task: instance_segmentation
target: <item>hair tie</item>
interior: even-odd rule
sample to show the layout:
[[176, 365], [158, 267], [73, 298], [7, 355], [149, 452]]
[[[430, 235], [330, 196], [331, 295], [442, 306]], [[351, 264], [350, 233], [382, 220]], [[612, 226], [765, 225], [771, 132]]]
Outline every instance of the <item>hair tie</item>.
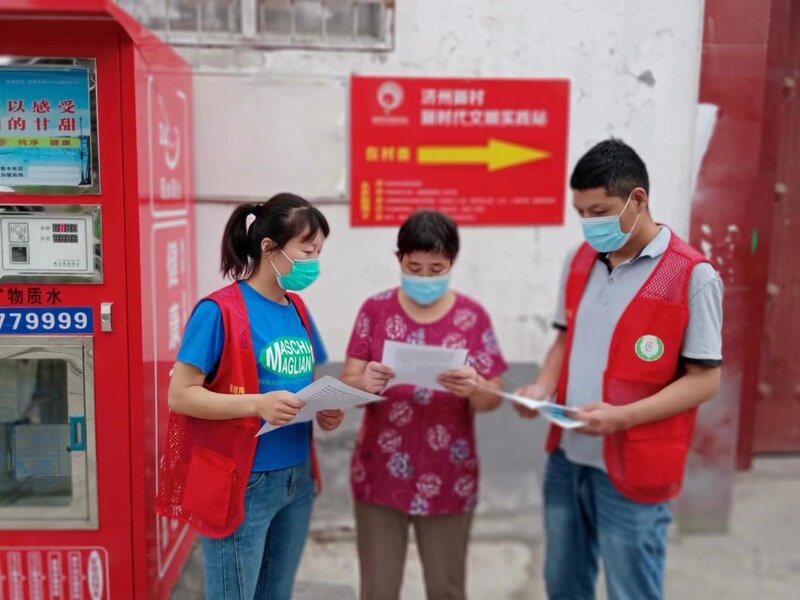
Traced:
[[249, 233], [249, 230], [251, 226], [256, 219], [256, 217], [252, 212], [247, 214], [245, 223], [246, 225], [246, 233], [250, 234]]

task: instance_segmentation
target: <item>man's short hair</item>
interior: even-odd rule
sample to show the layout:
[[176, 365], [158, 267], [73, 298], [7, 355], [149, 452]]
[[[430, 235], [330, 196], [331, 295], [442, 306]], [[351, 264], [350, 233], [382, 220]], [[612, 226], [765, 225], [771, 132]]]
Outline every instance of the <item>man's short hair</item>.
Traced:
[[642, 187], [649, 195], [649, 180], [646, 165], [634, 150], [621, 140], [612, 138], [598, 143], [582, 156], [575, 166], [570, 179], [570, 187], [574, 190], [581, 191], [594, 188], [604, 187], [608, 196], [618, 196], [626, 200], [635, 187]]

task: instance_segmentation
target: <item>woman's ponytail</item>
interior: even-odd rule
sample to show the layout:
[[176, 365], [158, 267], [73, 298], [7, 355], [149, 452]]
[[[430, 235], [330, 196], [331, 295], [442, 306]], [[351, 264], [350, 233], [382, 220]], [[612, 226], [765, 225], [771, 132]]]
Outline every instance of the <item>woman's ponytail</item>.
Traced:
[[221, 271], [223, 276], [235, 279], [240, 279], [248, 277], [254, 266], [251, 260], [256, 261], [260, 256], [250, 256], [251, 246], [248, 235], [248, 216], [252, 215], [257, 205], [248, 203], [238, 206], [230, 216], [225, 227], [222, 241], [221, 254]]

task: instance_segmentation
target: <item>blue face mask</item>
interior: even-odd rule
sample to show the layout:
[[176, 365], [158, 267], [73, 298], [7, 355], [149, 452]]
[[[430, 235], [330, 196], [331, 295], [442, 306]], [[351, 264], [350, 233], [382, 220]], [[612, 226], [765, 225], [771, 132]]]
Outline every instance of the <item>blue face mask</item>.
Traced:
[[425, 306], [432, 304], [443, 296], [449, 287], [449, 273], [437, 276], [416, 276], [403, 273], [401, 275], [401, 285], [404, 292], [409, 298], [418, 304]]
[[294, 291], [299, 291], [306, 288], [317, 279], [320, 273], [319, 259], [296, 260], [290, 259], [281, 249], [281, 253], [292, 263], [292, 269], [285, 275], [281, 275], [275, 266], [271, 263], [276, 272], [276, 278], [281, 288], [285, 290]]
[[598, 217], [582, 218], [581, 220], [584, 236], [587, 242], [597, 251], [603, 253], [613, 252], [623, 247], [629, 240], [635, 228], [639, 215], [637, 214], [635, 222], [630, 231], [626, 233], [621, 230], [620, 219], [629, 204], [631, 196], [629, 196], [627, 201], [621, 212], [617, 215], [604, 217]]

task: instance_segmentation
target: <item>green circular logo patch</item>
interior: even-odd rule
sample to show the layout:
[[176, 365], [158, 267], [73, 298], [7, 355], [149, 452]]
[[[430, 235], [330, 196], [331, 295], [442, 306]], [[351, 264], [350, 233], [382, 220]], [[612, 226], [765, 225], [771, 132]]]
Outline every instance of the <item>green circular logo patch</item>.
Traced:
[[635, 351], [638, 357], [643, 360], [649, 362], [655, 361], [661, 358], [664, 352], [664, 345], [661, 339], [653, 335], [644, 335], [638, 339], [635, 345]]

